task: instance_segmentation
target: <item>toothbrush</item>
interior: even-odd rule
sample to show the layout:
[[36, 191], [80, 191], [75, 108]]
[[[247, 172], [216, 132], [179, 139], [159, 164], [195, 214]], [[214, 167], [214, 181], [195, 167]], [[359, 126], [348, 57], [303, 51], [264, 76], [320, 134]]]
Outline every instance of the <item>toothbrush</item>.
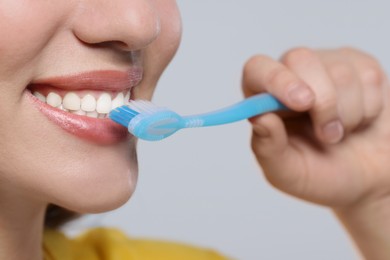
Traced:
[[110, 119], [126, 127], [130, 133], [139, 138], [144, 140], [153, 141], [161, 140], [170, 136], [181, 129], [186, 128], [213, 126], [231, 123], [245, 119], [268, 112], [287, 109], [283, 104], [270, 94], [258, 94], [226, 108], [203, 114], [187, 116], [182, 116], [166, 108], [160, 107], [155, 105], [151, 102], [143, 100], [133, 100], [128, 104], [117, 108], [111, 111], [109, 115]]

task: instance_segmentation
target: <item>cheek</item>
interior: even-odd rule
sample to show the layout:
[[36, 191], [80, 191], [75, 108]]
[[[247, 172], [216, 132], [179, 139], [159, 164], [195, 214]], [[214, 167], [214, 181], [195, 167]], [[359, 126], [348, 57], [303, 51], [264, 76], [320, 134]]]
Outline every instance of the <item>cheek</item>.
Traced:
[[0, 43], [0, 75], [6, 75], [8, 79], [15, 72], [23, 68], [35, 58], [50, 40], [67, 11], [65, 4], [58, 4], [59, 1], [26, 1], [2, 0], [0, 8], [0, 32], [2, 36]]
[[182, 26], [180, 14], [177, 6], [175, 1], [171, 0], [166, 1], [158, 1], [157, 6], [159, 9], [160, 16], [161, 30], [160, 36], [155, 43], [156, 48], [154, 55], [159, 56], [162, 61], [162, 65], [165, 67], [170, 61], [172, 59], [178, 48], [180, 43], [182, 31]]
[[144, 56], [144, 63], [145, 75], [147, 75], [141, 85], [136, 91], [137, 97], [141, 99], [150, 99], [152, 95], [158, 80], [166, 67], [175, 55], [180, 43], [182, 31], [182, 25], [179, 11], [175, 1], [171, 0], [164, 1], [155, 1], [155, 6], [159, 14], [161, 29], [159, 36], [146, 50]]

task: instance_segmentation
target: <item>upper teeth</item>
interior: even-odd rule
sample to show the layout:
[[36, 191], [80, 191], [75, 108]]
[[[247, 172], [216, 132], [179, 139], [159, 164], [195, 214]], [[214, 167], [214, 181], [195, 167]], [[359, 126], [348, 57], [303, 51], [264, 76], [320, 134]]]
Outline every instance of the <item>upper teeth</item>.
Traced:
[[81, 98], [74, 92], [70, 92], [66, 94], [63, 98], [58, 94], [54, 92], [50, 92], [46, 97], [39, 92], [34, 90], [33, 95], [43, 102], [44, 102], [54, 107], [79, 115], [85, 115], [90, 117], [99, 118], [105, 118], [110, 111], [115, 108], [123, 105], [127, 104], [130, 98], [130, 91], [126, 91], [126, 96], [122, 93], [118, 93], [114, 99], [112, 99], [111, 94], [107, 92], [102, 92], [97, 100], [92, 94], [87, 94]]

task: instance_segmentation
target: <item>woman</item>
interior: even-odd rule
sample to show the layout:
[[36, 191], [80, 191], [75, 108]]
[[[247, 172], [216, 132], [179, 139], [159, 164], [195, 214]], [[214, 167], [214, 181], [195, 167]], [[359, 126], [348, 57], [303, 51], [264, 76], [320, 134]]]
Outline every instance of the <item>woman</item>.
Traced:
[[[2, 202], [1, 221], [2, 225], [0, 259], [42, 259], [42, 235], [45, 212], [48, 202], [79, 213], [107, 211], [118, 207], [127, 201], [133, 192], [137, 178], [137, 165], [135, 149], [135, 140], [107, 119], [95, 118], [105, 116], [107, 104], [121, 93], [125, 95], [131, 88], [132, 98], [150, 98], [160, 75], [176, 51], [180, 38], [180, 20], [175, 1], [72, 1], [23, 1], [5, 0], [0, 3], [0, 30], [5, 36], [0, 46], [1, 80], [1, 180]], [[46, 104], [31, 95], [44, 96], [51, 105]], [[87, 101], [81, 109], [81, 98], [86, 97]], [[57, 214], [53, 211], [48, 217]], [[79, 116], [72, 113], [85, 114]]]
[[[4, 36], [0, 44], [0, 92], [1, 115], [0, 140], [1, 144], [0, 167], [1, 214], [0, 259], [112, 259], [116, 258], [134, 259], [224, 259], [213, 252], [166, 243], [131, 241], [115, 231], [101, 229], [93, 230], [76, 240], [71, 240], [54, 231], [47, 231], [43, 237], [44, 226], [57, 226], [73, 212], [81, 214], [109, 211], [123, 205], [133, 193], [137, 179], [136, 140], [127, 134], [125, 130], [104, 118], [112, 106], [124, 103], [131, 92], [131, 99], [150, 99], [162, 72], [172, 58], [179, 44], [181, 31], [180, 19], [175, 1], [135, 0], [96, 1], [84, 0], [26, 1], [4, 0], [0, 6], [0, 30]], [[265, 56], [254, 56], [244, 68], [244, 92], [247, 96], [264, 91], [271, 92], [295, 112], [308, 112], [285, 115], [271, 114], [253, 119], [253, 149], [270, 182], [282, 190], [304, 199], [332, 207], [349, 230], [352, 236], [368, 259], [388, 259], [386, 245], [389, 240], [386, 223], [389, 180], [386, 173], [388, 150], [386, 144], [390, 130], [386, 118], [388, 113], [386, 88], [388, 83], [378, 63], [370, 56], [354, 49], [315, 51], [307, 49], [294, 49], [286, 54], [279, 63]], [[285, 164], [278, 163], [281, 158]]]

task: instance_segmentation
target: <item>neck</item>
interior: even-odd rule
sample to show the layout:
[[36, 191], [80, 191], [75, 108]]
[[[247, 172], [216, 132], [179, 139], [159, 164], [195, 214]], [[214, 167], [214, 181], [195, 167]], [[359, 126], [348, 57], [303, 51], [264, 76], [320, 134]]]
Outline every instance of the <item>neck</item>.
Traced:
[[19, 200], [13, 196], [11, 200], [8, 195], [7, 197], [0, 197], [0, 248], [0, 259], [31, 260], [43, 260], [42, 248], [43, 224], [46, 205], [44, 204], [33, 203], [27, 199]]

